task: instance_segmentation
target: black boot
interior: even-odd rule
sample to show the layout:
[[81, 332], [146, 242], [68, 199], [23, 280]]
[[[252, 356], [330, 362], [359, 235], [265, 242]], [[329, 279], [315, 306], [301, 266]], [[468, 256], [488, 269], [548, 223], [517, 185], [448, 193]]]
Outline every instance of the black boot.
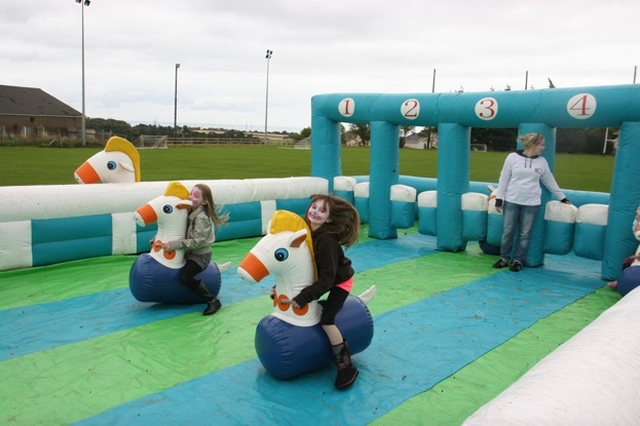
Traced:
[[334, 345], [331, 348], [337, 368], [337, 376], [335, 382], [335, 387], [338, 389], [346, 389], [355, 381], [358, 375], [358, 369], [352, 365], [347, 341], [345, 340], [342, 344]]
[[204, 316], [215, 314], [221, 307], [221, 302], [211, 293], [202, 280], [200, 280], [197, 286], [192, 290], [207, 301], [207, 306], [203, 313]]

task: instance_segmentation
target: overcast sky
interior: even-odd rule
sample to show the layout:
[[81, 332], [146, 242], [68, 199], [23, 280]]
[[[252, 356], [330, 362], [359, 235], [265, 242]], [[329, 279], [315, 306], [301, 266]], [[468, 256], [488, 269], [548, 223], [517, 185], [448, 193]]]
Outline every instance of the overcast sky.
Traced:
[[524, 2], [519, 0], [447, 0], [438, 2], [423, 0], [388, 1], [376, 0], [94, 0], [85, 8], [73, 0], [3, 0], [0, 4], [0, 84], [40, 88], [81, 112], [82, 108], [82, 9], [84, 14], [86, 116], [117, 119], [132, 123], [173, 125], [174, 107], [175, 63], [181, 64], [178, 70], [178, 125], [264, 130], [267, 77], [266, 49], [274, 51], [269, 65], [268, 130], [299, 131], [311, 124], [310, 98], [315, 94], [346, 92], [397, 93], [431, 93], [435, 70], [435, 92], [504, 90], [508, 84], [514, 90], [523, 90], [528, 70], [528, 88], [546, 88], [550, 77], [556, 87], [576, 87], [634, 83], [634, 67], [640, 64], [640, 0], [541, 0]]

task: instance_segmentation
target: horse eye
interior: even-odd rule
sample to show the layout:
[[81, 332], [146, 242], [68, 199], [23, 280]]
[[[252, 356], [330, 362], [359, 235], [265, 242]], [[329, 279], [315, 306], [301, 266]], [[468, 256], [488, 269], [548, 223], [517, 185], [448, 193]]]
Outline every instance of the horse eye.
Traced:
[[277, 261], [281, 262], [287, 259], [289, 254], [287, 250], [284, 248], [279, 248], [274, 252], [274, 256]]
[[116, 162], [114, 161], [108, 161], [107, 166], [108, 169], [111, 170], [115, 170], [117, 166]]
[[164, 213], [168, 214], [172, 213], [173, 209], [173, 206], [169, 205], [164, 205], [162, 210], [163, 210]]

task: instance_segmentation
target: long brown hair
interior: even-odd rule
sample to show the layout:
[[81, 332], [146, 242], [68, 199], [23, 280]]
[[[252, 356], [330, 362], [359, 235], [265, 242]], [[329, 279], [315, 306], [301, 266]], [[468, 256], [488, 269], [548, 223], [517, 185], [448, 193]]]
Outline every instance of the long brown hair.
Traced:
[[[324, 200], [329, 210], [329, 216], [328, 221], [321, 226], [322, 231], [332, 233], [338, 236], [340, 244], [345, 246], [350, 247], [358, 241], [360, 226], [360, 218], [357, 210], [352, 204], [342, 198], [335, 196], [323, 194], [316, 194], [311, 196], [311, 200], [310, 205], [318, 201]], [[305, 220], [309, 225], [309, 220], [305, 213]]]
[[214, 204], [213, 198], [211, 190], [207, 185], [203, 184], [196, 184], [195, 187], [197, 187], [202, 193], [203, 200], [207, 201], [203, 205], [205, 212], [211, 221], [215, 229], [217, 229], [228, 221], [228, 212], [223, 214], [220, 213], [220, 208]]

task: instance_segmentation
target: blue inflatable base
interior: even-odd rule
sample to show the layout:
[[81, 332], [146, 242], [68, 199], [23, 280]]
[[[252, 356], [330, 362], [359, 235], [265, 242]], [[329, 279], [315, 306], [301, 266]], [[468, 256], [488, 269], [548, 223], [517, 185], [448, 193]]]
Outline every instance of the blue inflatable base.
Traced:
[[500, 246], [497, 246], [489, 243], [485, 240], [482, 240], [478, 242], [481, 249], [485, 254], [494, 255], [500, 255]]
[[[269, 374], [278, 379], [290, 379], [305, 373], [324, 367], [333, 362], [330, 343], [320, 323], [310, 327], [296, 326], [270, 315], [263, 318], [258, 324], [255, 339], [255, 346], [258, 357]], [[372, 316], [364, 303], [358, 298], [350, 295], [336, 317], [336, 324], [343, 336], [348, 342], [351, 354], [355, 354], [363, 351], [371, 344], [374, 329]]]
[[[191, 304], [204, 303], [203, 299], [181, 283], [180, 278], [182, 270], [169, 268], [159, 263], [147, 253], [139, 256], [131, 267], [129, 278], [129, 286], [132, 294], [139, 302], [151, 302], [171, 304]], [[220, 272], [216, 263], [212, 261], [202, 272], [195, 276], [196, 279], [203, 280], [211, 293], [215, 296], [219, 294], [221, 283]]]
[[622, 296], [624, 296], [631, 291], [640, 285], [640, 266], [630, 266], [622, 271], [621, 275], [618, 279], [618, 284], [617, 289]]

